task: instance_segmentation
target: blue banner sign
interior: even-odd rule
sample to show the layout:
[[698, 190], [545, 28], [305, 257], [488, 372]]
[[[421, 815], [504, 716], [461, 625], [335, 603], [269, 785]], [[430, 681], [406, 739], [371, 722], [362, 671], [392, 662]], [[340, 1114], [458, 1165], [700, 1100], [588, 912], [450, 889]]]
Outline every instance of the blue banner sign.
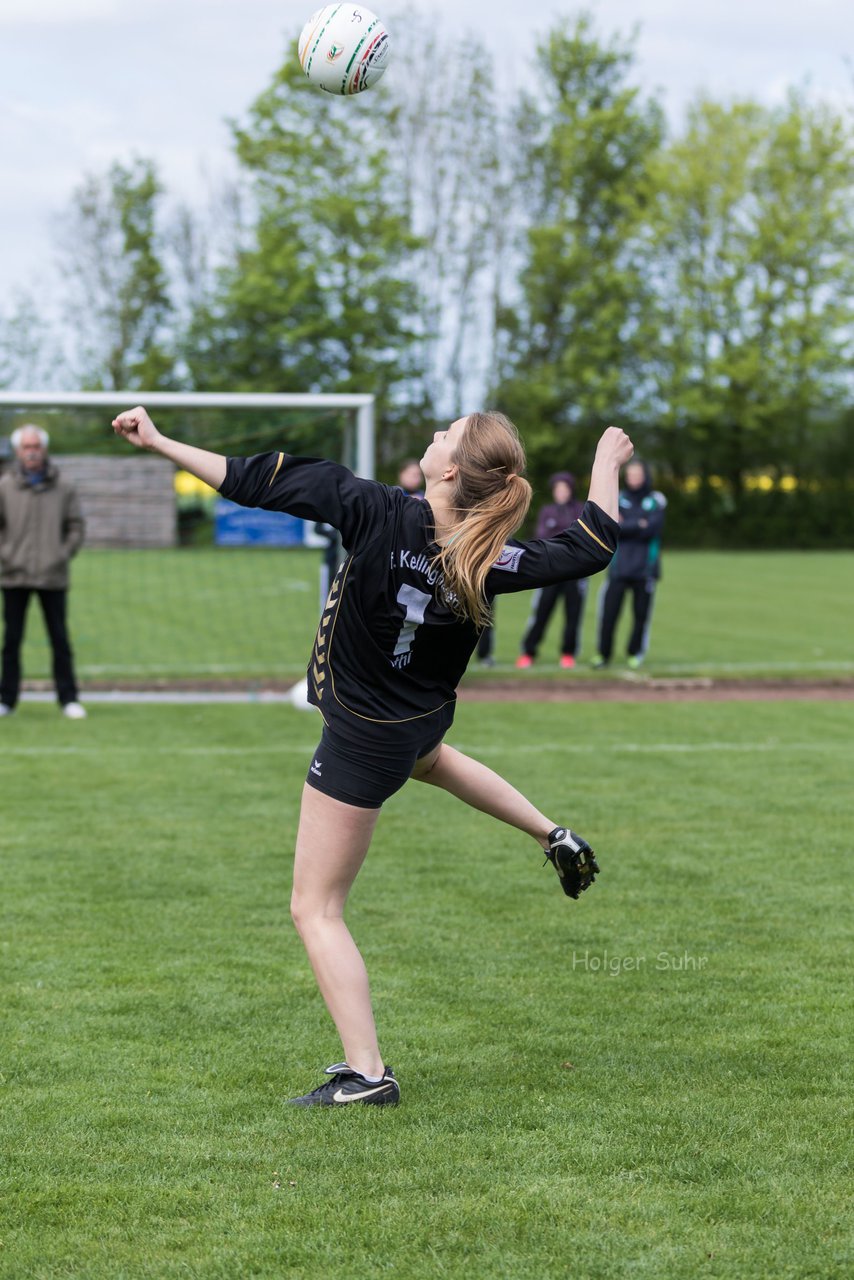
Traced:
[[283, 513], [243, 507], [224, 499], [217, 499], [215, 506], [214, 543], [218, 546], [302, 546], [304, 542], [304, 520]]

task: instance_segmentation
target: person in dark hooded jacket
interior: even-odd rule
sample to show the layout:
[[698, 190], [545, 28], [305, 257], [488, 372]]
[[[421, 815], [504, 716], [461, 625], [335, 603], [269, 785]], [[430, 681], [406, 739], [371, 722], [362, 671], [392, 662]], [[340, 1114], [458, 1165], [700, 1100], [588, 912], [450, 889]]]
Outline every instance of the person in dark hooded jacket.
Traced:
[[665, 516], [666, 498], [653, 488], [652, 475], [646, 463], [636, 457], [627, 465], [619, 501], [620, 534], [617, 552], [611, 563], [606, 584], [598, 597], [598, 647], [592, 666], [603, 667], [611, 660], [614, 634], [626, 591], [631, 592], [633, 607], [633, 624], [628, 645], [628, 666], [633, 669], [640, 667], [647, 652], [656, 585], [661, 575], [661, 539]]
[[[563, 598], [565, 615], [561, 647], [560, 666], [565, 669], [573, 669], [578, 648], [583, 610], [587, 587], [587, 579], [557, 583], [537, 590], [532, 598], [532, 609], [516, 666], [521, 669], [529, 668], [533, 663], [548, 623], [559, 601]], [[565, 470], [550, 477], [553, 502], [543, 506], [539, 512], [535, 535], [538, 540], [556, 537], [570, 527], [580, 515], [583, 504], [575, 499], [576, 483], [573, 474]]]

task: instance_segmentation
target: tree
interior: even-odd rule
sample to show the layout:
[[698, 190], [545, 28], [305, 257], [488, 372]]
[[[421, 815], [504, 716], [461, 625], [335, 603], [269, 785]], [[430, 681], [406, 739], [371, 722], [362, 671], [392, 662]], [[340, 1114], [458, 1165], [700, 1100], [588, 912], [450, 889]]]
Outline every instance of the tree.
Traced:
[[63, 367], [62, 356], [50, 323], [38, 306], [35, 298], [30, 292], [22, 291], [14, 298], [10, 311], [0, 317], [0, 386], [31, 390], [52, 389], [61, 384]]
[[839, 411], [851, 402], [851, 370], [854, 357], [854, 216], [851, 197], [854, 186], [854, 140], [848, 121], [829, 104], [810, 102], [802, 92], [791, 92], [784, 107], [774, 113], [756, 183], [756, 215], [757, 303], [760, 337], [770, 369], [776, 403], [782, 407], [775, 417], [783, 449], [775, 442], [778, 464], [802, 475], [814, 466], [815, 438], [828, 420], [839, 421]]
[[444, 36], [429, 19], [410, 11], [395, 41], [408, 75], [392, 81], [378, 103], [382, 112], [391, 173], [398, 185], [410, 227], [420, 241], [408, 254], [408, 273], [421, 295], [418, 319], [420, 358], [425, 380], [424, 397], [437, 417], [456, 415], [468, 405], [480, 402], [487, 382], [494, 381], [495, 301], [507, 265], [508, 235], [515, 205], [510, 131], [499, 110], [493, 61], [484, 44], [473, 36]]
[[738, 103], [729, 108], [702, 98], [690, 108], [685, 135], [673, 141], [654, 168], [657, 196], [653, 219], [658, 280], [658, 341], [651, 353], [656, 361], [659, 420], [668, 436], [666, 446], [672, 470], [683, 476], [695, 469], [697, 450], [719, 470], [727, 435], [734, 457], [744, 433], [758, 426], [748, 387], [754, 385], [756, 352], [744, 344], [743, 325], [749, 290], [749, 237], [747, 199], [763, 138], [762, 110], [753, 103]]
[[234, 128], [237, 156], [251, 186], [255, 215], [249, 239], [222, 273], [216, 295], [197, 317], [188, 363], [196, 385], [301, 391], [372, 392], [379, 397], [387, 428], [383, 443], [389, 448], [395, 423], [406, 419], [408, 384], [415, 375], [413, 320], [418, 310], [418, 292], [406, 274], [405, 259], [416, 243], [390, 181], [387, 159], [371, 119], [358, 100], [336, 101], [310, 85], [290, 57], [251, 107], [246, 122]]
[[756, 467], [802, 468], [814, 415], [844, 402], [852, 351], [852, 226], [850, 194], [854, 172], [850, 130], [829, 107], [809, 104], [800, 94], [792, 94], [784, 107], [773, 111], [748, 101], [724, 106], [701, 98], [690, 109], [686, 130], [661, 159], [657, 172], [656, 249], [660, 265], [658, 373], [661, 419], [670, 432], [667, 451], [676, 472], [724, 475], [734, 497], [741, 493], [746, 472]]
[[74, 192], [71, 209], [59, 222], [60, 266], [67, 285], [64, 313], [73, 336], [72, 368], [81, 384], [95, 388], [156, 387], [169, 380], [173, 362], [166, 349], [164, 332], [171, 308], [157, 220], [162, 189], [153, 163], [139, 158], [128, 165], [114, 163], [104, 175], [89, 175]]
[[217, 376], [217, 365], [212, 352], [216, 304], [222, 289], [222, 276], [234, 271], [239, 254], [252, 244], [252, 233], [248, 212], [249, 198], [244, 185], [235, 179], [215, 185], [205, 183], [207, 202], [192, 204], [180, 202], [173, 209], [164, 231], [164, 261], [169, 275], [177, 382], [189, 387], [211, 388]]
[[651, 196], [651, 164], [664, 136], [662, 113], [656, 102], [644, 102], [628, 81], [633, 53], [617, 39], [605, 44], [595, 34], [590, 16], [583, 14], [572, 23], [558, 24], [539, 48], [540, 91], [537, 101], [527, 100], [517, 125], [528, 140], [529, 166], [519, 179], [528, 205], [530, 225], [526, 234], [518, 303], [502, 312], [504, 345], [499, 398], [523, 428], [535, 472], [552, 468], [556, 460], [586, 455], [605, 421], [618, 416], [625, 422], [640, 414], [649, 400], [646, 366], [652, 291], [646, 218]]

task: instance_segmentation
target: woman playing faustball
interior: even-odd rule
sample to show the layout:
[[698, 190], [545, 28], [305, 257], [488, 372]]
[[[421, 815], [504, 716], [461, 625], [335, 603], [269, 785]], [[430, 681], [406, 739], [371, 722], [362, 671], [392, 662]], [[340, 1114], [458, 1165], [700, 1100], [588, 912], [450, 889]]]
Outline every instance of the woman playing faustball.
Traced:
[[416, 501], [400, 490], [356, 477], [342, 465], [275, 452], [248, 458], [226, 457], [163, 437], [142, 407], [119, 414], [113, 428], [137, 447], [158, 452], [240, 505], [276, 510], [336, 527], [347, 554], [330, 588], [309, 664], [309, 699], [321, 712], [325, 726], [306, 775], [296, 845], [291, 912], [344, 1050], [344, 1060], [327, 1069], [328, 1081], [292, 1102], [296, 1105], [385, 1105], [399, 1102], [401, 1088], [379, 1049], [365, 965], [342, 917], [348, 894], [367, 853], [382, 804], [410, 778], [439, 787], [534, 838], [556, 869], [565, 893], [575, 898], [592, 883], [599, 869], [589, 845], [565, 826], [555, 824], [498, 774], [443, 741], [454, 717], [457, 687], [490, 614], [493, 597], [587, 576], [606, 568], [616, 548], [619, 469], [632, 455], [632, 443], [622, 430], [609, 426], [597, 446], [588, 499], [578, 520], [557, 538], [524, 542], [512, 539], [528, 512], [532, 491], [524, 476], [525, 456], [514, 425], [499, 413], [474, 413], [437, 432], [422, 458], [426, 500]]

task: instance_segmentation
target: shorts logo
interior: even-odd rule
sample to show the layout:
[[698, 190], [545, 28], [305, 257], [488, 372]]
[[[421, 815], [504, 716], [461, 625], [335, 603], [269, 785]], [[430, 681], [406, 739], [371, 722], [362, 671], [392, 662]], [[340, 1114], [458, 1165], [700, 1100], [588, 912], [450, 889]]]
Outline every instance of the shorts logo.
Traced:
[[318, 777], [322, 776], [322, 765], [320, 761], [315, 758], [312, 765], [311, 764], [310, 772]]
[[518, 573], [519, 569], [519, 564], [524, 551], [524, 547], [515, 547], [507, 545], [503, 549], [498, 558], [492, 567], [496, 569], [514, 573]]

